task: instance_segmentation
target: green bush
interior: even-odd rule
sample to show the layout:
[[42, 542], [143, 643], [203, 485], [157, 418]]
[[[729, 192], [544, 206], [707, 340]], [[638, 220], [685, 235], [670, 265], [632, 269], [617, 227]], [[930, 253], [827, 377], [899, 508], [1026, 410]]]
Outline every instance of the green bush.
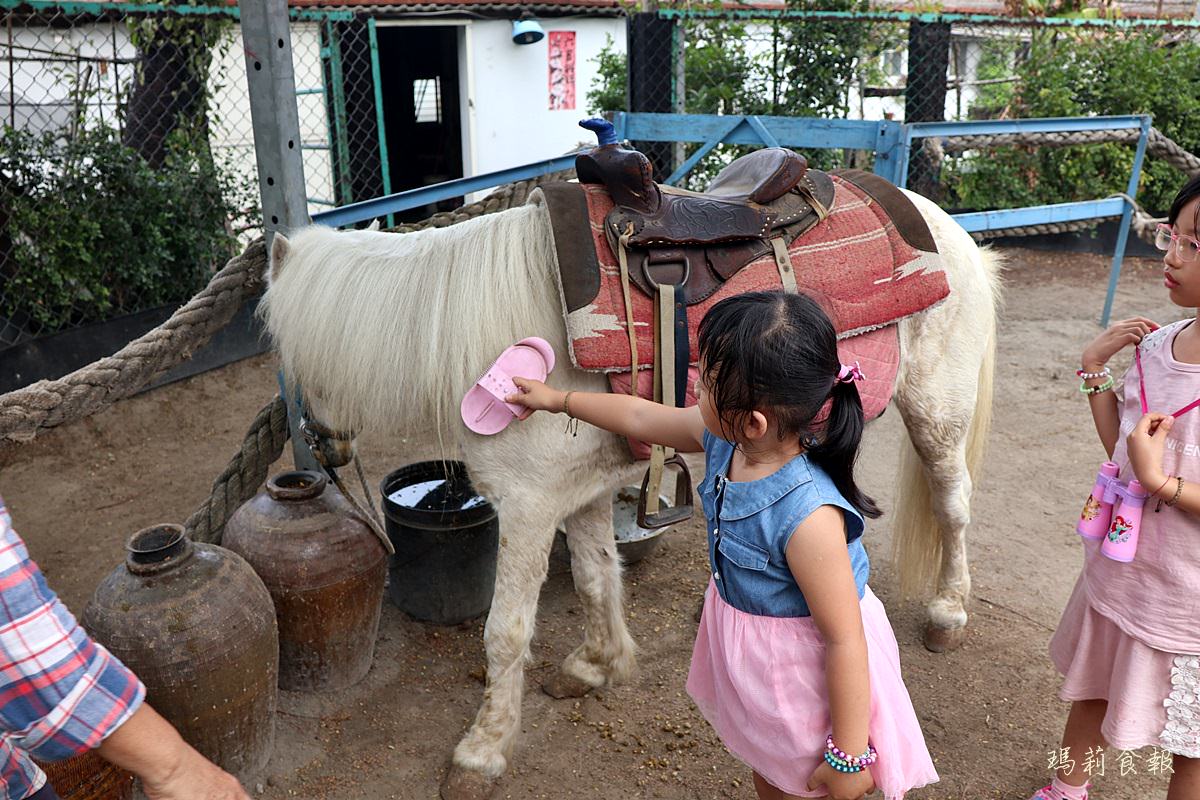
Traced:
[[[870, 73], [880, 52], [894, 45], [894, 32], [887, 26], [875, 25], [864, 20], [846, 21], [799, 19], [747, 22], [724, 19], [691, 19], [683, 23], [685, 65], [683, 110], [690, 114], [728, 114], [843, 117], [849, 113], [849, 90], [861, 77]], [[627, 58], [614, 50], [611, 37], [596, 59], [597, 75], [586, 96], [590, 112], [627, 109]], [[687, 177], [688, 188], [699, 189], [725, 164], [754, 147], [719, 145]], [[868, 0], [787, 0], [787, 8], [797, 10], [816, 8], [846, 11], [867, 11]], [[840, 160], [840, 151], [816, 150], [805, 153], [814, 166], [834, 167]], [[698, 7], [720, 10], [720, 3], [701, 3]], [[688, 144], [687, 153], [692, 153], [702, 145]]]
[[69, 142], [8, 129], [0, 137], [0, 261], [0, 315], [24, 323], [33, 332], [47, 332], [188, 299], [235, 251], [237, 240], [228, 232], [230, 200], [244, 194], [211, 159], [186, 146], [170, 146], [163, 166], [156, 169], [120, 141], [120, 134], [109, 127], [82, 132]]
[[[1157, 128], [1190, 152], [1200, 152], [1200, 97], [1195, 88], [1196, 75], [1200, 75], [1200, 43], [1175, 40], [1163, 32], [1092, 32], [1037, 30], [1026, 55], [1016, 66], [1019, 82], [1005, 101], [1012, 117], [1039, 117], [1150, 114]], [[974, 208], [997, 208], [1092, 199], [1126, 190], [1135, 150], [1129, 145], [1105, 144], [1054, 148], [1013, 147], [989, 149], [964, 158], [949, 160], [943, 174], [955, 205]], [[1147, 158], [1137, 195], [1140, 203], [1153, 212], [1164, 212], [1185, 176], [1159, 159]], [[985, 99], [993, 111], [998, 98], [994, 92]]]

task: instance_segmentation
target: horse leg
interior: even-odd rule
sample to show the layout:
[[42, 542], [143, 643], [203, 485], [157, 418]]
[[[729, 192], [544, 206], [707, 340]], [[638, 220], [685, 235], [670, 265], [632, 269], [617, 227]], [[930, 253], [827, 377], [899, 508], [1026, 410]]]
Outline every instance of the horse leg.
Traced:
[[[482, 800], [489, 796], [506, 767], [519, 728], [525, 666], [535, 626], [537, 603], [546, 575], [559, 509], [551, 490], [545, 489], [503, 492], [500, 510], [500, 536], [494, 597], [484, 631], [487, 664], [487, 683], [482, 704], [470, 729], [454, 750], [451, 768], [440, 788], [443, 800]], [[532, 480], [522, 487], [538, 486]]]
[[543, 684], [543, 691], [555, 698], [582, 697], [593, 689], [628, 677], [635, 667], [635, 647], [624, 620], [621, 571], [613, 534], [611, 497], [607, 491], [567, 519], [566, 525], [574, 584], [585, 614], [585, 641], [566, 658], [559, 671]]
[[966, 611], [971, 585], [966, 546], [966, 530], [970, 520], [970, 502], [973, 486], [968, 466], [966, 442], [970, 418], [936, 426], [928, 423], [912, 422], [906, 417], [914, 447], [923, 464], [929, 493], [930, 509], [940, 534], [940, 558], [935, 595], [927, 605], [927, 622], [924, 634], [925, 647], [935, 653], [956, 649], [964, 640], [968, 616]]

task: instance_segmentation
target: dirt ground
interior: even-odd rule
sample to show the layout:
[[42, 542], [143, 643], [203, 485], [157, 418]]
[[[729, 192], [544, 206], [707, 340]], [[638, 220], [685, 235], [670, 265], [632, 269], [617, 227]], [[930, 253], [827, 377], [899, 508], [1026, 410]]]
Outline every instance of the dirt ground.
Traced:
[[[967, 642], [954, 654], [932, 655], [920, 645], [922, 606], [899, 598], [888, 559], [891, 532], [887, 516], [868, 529], [867, 546], [873, 560], [872, 585], [887, 607], [899, 640], [906, 680], [943, 780], [909, 796], [931, 800], [1024, 799], [1045, 780], [1050, 751], [1057, 746], [1067, 707], [1055, 698], [1058, 681], [1045, 649], [1081, 563], [1081, 546], [1072, 524], [1103, 455], [1073, 375], [1081, 348], [1097, 330], [1108, 264], [1100, 257], [1011, 250], [1000, 342], [992, 445], [976, 492], [970, 542], [975, 592]], [[751, 798], [747, 770], [724, 750], [684, 692], [698, 601], [708, 576], [700, 521], [669, 532], [656, 554], [627, 570], [629, 623], [640, 648], [640, 670], [632, 681], [578, 701], [554, 701], [539, 690], [540, 683], [581, 639], [581, 618], [566, 564], [556, 558], [543, 591], [518, 747], [497, 798]], [[0, 455], [0, 488], [36, 560], [69, 606], [78, 614], [102, 576], [122, 559], [124, 538], [149, 523], [183, 520], [207, 495], [211, 482], [232, 455], [255, 411], [276, 393], [272, 361], [263, 356], [132, 399], [95, 417]], [[448, 629], [420, 625], [385, 603], [375, 663], [365, 682], [335, 697], [283, 697], [275, 755], [259, 788], [262, 798], [433, 798], [451, 751], [481, 701], [482, 621]], [[1115, 309], [1117, 316], [1144, 314], [1163, 322], [1183, 315], [1165, 300], [1159, 262], [1127, 260]], [[861, 482], [888, 508], [901, 422], [893, 409], [869, 429]], [[1147, 752], [1134, 762], [1138, 774], [1122, 776], [1111, 751], [1097, 793], [1106, 800], [1164, 798], [1167, 780], [1147, 772]], [[417, 444], [398, 441], [362, 443], [372, 480], [424, 455]]]

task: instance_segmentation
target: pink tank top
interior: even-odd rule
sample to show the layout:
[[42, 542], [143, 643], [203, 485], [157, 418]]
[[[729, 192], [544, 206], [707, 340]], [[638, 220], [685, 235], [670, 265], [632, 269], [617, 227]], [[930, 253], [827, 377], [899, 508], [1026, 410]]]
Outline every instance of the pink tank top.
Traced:
[[[1163, 504], [1156, 514], [1157, 500], [1148, 500], [1142, 520], [1142, 531], [1134, 562], [1123, 564], [1099, 555], [1099, 545], [1088, 544], [1085, 561], [1088, 596], [1093, 608], [1116, 623], [1127, 634], [1156, 649], [1183, 654], [1200, 654], [1200, 517]], [[1173, 413], [1200, 397], [1200, 364], [1179, 363], [1172, 354], [1175, 335], [1194, 320], [1179, 320], [1148, 335], [1139, 347], [1149, 411]], [[1167, 440], [1163, 468], [1168, 475], [1180, 475], [1188, 482], [1200, 484], [1200, 408], [1178, 416]], [[1121, 480], [1133, 479], [1125, 438], [1142, 416], [1137, 367], [1131, 366], [1124, 379], [1120, 434], [1112, 458], [1121, 468]]]

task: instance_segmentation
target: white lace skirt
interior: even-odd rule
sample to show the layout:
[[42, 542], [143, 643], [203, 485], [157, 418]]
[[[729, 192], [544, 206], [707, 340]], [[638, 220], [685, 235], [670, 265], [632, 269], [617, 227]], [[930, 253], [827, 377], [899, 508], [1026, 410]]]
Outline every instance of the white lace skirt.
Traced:
[[1109, 701], [1101, 732], [1110, 747], [1126, 751], [1155, 745], [1178, 756], [1200, 759], [1200, 655], [1172, 653], [1155, 649], [1126, 634], [1113, 622], [1090, 606], [1081, 580], [1076, 586], [1050, 644], [1051, 659], [1065, 679], [1059, 697], [1069, 701], [1103, 699]]

